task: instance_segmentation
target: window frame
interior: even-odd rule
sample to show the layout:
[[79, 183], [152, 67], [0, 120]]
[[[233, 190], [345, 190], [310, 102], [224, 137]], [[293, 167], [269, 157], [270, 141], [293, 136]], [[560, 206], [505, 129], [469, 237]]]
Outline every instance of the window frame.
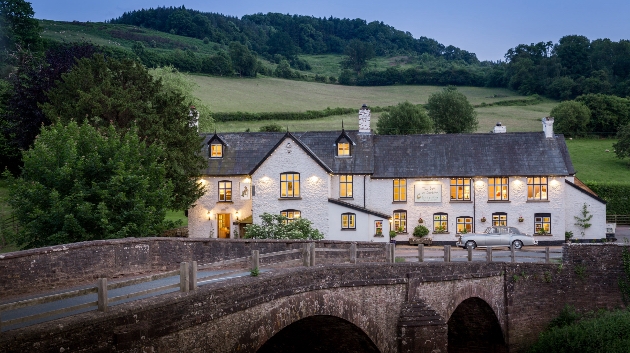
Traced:
[[[356, 230], [356, 214], [351, 212], [341, 213], [341, 229], [344, 230]], [[346, 224], [344, 226], [344, 218], [346, 218], [346, 221], [345, 219]]]
[[[393, 211], [392, 223], [393, 229], [397, 234], [402, 234], [407, 233], [407, 211], [402, 209], [398, 209]], [[398, 232], [398, 229], [402, 226], [403, 230], [402, 232]]]
[[[543, 176], [537, 176], [533, 177], [527, 177], [527, 201], [545, 201], [549, 200], [549, 186], [548, 188], [549, 181], [549, 177]], [[537, 198], [536, 194], [536, 190], [537, 186], [539, 193]], [[542, 197], [544, 192], [544, 198]]]
[[[509, 177], [488, 177], [488, 201], [509, 201]], [[497, 186], [499, 189], [499, 197], [496, 196], [497, 192], [496, 190]], [[504, 188], [505, 190], [505, 196], [504, 193]]]
[[283, 220], [283, 223], [286, 224], [294, 222], [297, 219], [301, 218], [301, 211], [294, 209], [285, 209], [287, 210], [282, 210], [279, 215], [286, 217], [287, 219], [288, 220]]
[[463, 229], [464, 227], [468, 233], [472, 233], [473, 223], [473, 218], [468, 216], [458, 216], [460, 217], [456, 217], [456, 234], [461, 234], [460, 225], [463, 225]]
[[[301, 197], [300, 188], [300, 173], [294, 172], [285, 172], [280, 174], [280, 198], [285, 199], [296, 199]], [[283, 197], [283, 191], [286, 191], [286, 195]], [[288, 176], [291, 176], [291, 180], [288, 180]], [[289, 195], [289, 187], [290, 186], [291, 192]], [[285, 178], [285, 180], [282, 179]]]
[[[407, 186], [406, 179], [402, 178], [395, 178], [397, 179], [393, 179], [392, 189], [393, 193], [393, 202], [406, 202], [407, 200]], [[398, 182], [398, 185], [395, 184]]]
[[[220, 180], [222, 181], [218, 181], [218, 198], [219, 202], [232, 202], [232, 181], [228, 180]], [[222, 198], [222, 193], [224, 197]], [[228, 186], [229, 183], [229, 188]]]
[[[211, 143], [210, 146], [210, 158], [222, 158], [223, 156], [223, 144], [219, 143]], [[216, 156], [215, 154], [215, 150], [214, 148], [215, 146], [219, 148], [219, 152]]]
[[[436, 225], [436, 222], [439, 222], [439, 226], [442, 227], [443, 225], [444, 229], [444, 230], [439, 231], [441, 232], [448, 233], [448, 213], [442, 212], [437, 212], [433, 214], [433, 232], [438, 232]], [[436, 220], [436, 216], [440, 218]]]
[[[353, 198], [353, 175], [351, 174], [344, 174], [339, 176], [339, 197], [342, 198]], [[342, 190], [346, 192], [344, 197]], [[348, 196], [348, 186], [350, 192]], [[347, 181], [349, 177], [350, 181]], [[345, 178], [345, 182], [344, 180], [343, 178]]]
[[337, 156], [340, 157], [347, 157], [351, 156], [351, 145], [349, 141], [346, 140], [337, 142]]
[[[551, 213], [535, 213], [534, 216], [534, 233], [538, 235], [538, 230], [540, 229], [539, 225], [542, 225], [544, 228], [544, 225], [548, 225], [546, 232], [547, 234], [551, 234]], [[548, 221], [543, 220], [548, 217]], [[542, 218], [539, 221], [538, 218]]]
[[[450, 201], [471, 201], [472, 187], [472, 178], [450, 178]], [[461, 198], [459, 195], [459, 188], [461, 188]], [[455, 191], [455, 197], [453, 196]], [[467, 194], [465, 193], [467, 189]]]
[[[491, 222], [492, 226], [499, 227], [508, 227], [508, 220], [507, 213], [505, 212], [493, 212], [491, 216]], [[496, 221], [495, 219], [496, 216]]]

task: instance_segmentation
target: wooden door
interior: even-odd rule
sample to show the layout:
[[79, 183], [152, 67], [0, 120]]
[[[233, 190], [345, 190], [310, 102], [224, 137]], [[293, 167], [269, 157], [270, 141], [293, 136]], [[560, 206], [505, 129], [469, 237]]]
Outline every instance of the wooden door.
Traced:
[[230, 238], [230, 214], [228, 213], [226, 214], [218, 214], [218, 238]]

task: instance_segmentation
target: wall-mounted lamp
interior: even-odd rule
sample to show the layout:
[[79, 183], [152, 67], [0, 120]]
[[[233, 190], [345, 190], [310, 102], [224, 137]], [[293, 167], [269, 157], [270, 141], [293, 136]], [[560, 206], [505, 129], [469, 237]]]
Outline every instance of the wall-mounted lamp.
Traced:
[[236, 218], [237, 223], [239, 220], [239, 211], [237, 211], [235, 212]]
[[211, 220], [212, 215], [211, 211], [207, 211], [207, 214], [208, 220]]

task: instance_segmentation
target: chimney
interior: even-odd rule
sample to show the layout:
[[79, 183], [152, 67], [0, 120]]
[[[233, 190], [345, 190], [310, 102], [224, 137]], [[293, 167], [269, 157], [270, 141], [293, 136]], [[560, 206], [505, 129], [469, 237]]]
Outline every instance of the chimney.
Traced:
[[546, 118], [542, 118], [543, 130], [544, 133], [546, 138], [552, 138], [554, 137], [553, 128], [554, 118], [552, 117], [544, 117]]
[[359, 111], [359, 133], [371, 133], [370, 122], [371, 117], [371, 113], [366, 104], [363, 104], [363, 105]]
[[497, 122], [497, 123], [492, 132], [495, 133], [506, 133], [506, 127], [504, 126], [502, 126], [501, 122]]

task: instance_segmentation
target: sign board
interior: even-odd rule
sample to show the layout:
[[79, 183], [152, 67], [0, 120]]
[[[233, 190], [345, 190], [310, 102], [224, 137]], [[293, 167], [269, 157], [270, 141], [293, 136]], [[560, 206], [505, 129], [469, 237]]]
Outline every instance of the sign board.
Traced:
[[415, 184], [414, 202], [418, 203], [441, 202], [442, 190], [442, 184], [438, 182], [420, 182]]
[[239, 191], [241, 200], [249, 200], [251, 197], [251, 183], [249, 183], [241, 182], [240, 185]]

